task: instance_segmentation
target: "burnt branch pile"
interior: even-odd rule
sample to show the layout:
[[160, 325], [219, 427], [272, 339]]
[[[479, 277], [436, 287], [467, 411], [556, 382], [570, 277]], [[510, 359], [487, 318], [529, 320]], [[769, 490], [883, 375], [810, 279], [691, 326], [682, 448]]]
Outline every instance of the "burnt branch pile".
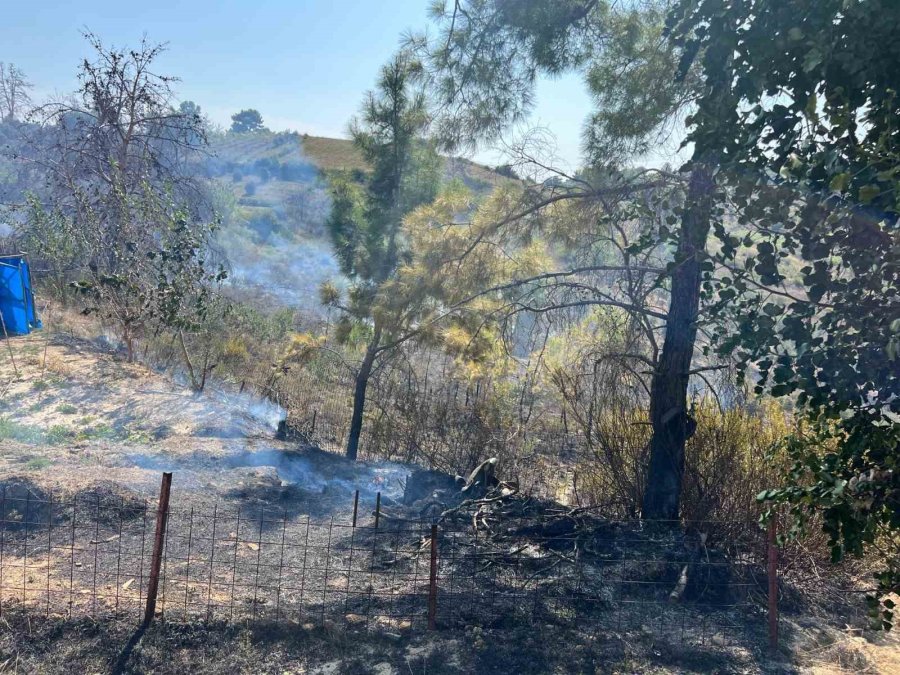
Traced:
[[[482, 484], [463, 483], [430, 471], [411, 475], [406, 488], [407, 504], [391, 506], [382, 513], [391, 526], [409, 525], [427, 514], [438, 527], [439, 618], [447, 624], [505, 625], [526, 622], [590, 625], [599, 630], [674, 632], [684, 638], [708, 634], [712, 626], [726, 634], [747, 626], [746, 617], [761, 613], [765, 584], [763, 535], [756, 523], [640, 521], [606, 520], [593, 507], [572, 508], [519, 493], [515, 484], [490, 479], [481, 466]], [[427, 553], [428, 541], [420, 538], [412, 547]]]

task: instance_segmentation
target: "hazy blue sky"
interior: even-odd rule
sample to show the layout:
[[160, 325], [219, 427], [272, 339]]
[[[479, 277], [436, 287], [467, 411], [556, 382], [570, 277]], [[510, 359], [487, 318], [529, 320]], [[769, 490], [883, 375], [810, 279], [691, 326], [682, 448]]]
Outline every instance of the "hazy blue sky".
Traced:
[[[74, 89], [77, 64], [88, 52], [80, 32], [86, 27], [114, 46], [135, 45], [145, 32], [151, 41], [169, 42], [169, 51], [160, 59], [159, 72], [180, 77], [179, 98], [196, 100], [215, 122], [226, 125], [232, 112], [248, 107], [259, 108], [268, 126], [277, 130], [289, 128], [315, 135], [342, 136], [366, 89], [372, 86], [379, 66], [393, 53], [403, 32], [427, 26], [427, 0], [157, 0], [149, 2], [124, 2], [120, 0], [37, 0], [5, 3], [0, 29], [0, 61], [13, 62], [23, 69], [35, 86], [35, 98]], [[571, 167], [578, 162], [581, 126], [590, 104], [580, 80], [574, 76], [540, 84], [537, 107], [531, 122], [549, 128], [557, 138], [559, 156]], [[479, 158], [489, 161], [495, 157], [486, 151]]]

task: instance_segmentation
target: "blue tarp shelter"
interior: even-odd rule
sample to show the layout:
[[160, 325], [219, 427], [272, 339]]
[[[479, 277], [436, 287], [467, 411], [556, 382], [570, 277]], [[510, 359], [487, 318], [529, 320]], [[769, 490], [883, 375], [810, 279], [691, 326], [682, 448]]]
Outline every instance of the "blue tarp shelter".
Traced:
[[26, 256], [20, 254], [0, 256], [0, 313], [8, 335], [25, 335], [42, 326], [38, 317], [34, 301], [30, 272]]

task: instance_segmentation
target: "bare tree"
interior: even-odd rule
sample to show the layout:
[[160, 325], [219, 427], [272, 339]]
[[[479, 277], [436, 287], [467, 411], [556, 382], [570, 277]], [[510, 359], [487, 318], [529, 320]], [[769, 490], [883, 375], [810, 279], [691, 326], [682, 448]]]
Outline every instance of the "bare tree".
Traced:
[[31, 105], [29, 91], [33, 86], [26, 78], [22, 70], [12, 63], [6, 64], [0, 61], [0, 119], [7, 121], [15, 119]]
[[46, 197], [61, 213], [93, 227], [83, 232], [92, 264], [103, 270], [116, 272], [123, 243], [151, 239], [155, 234], [152, 224], [142, 222], [141, 214], [131, 211], [127, 205], [141, 203], [148, 190], [200, 216], [205, 199], [201, 185], [190, 174], [188, 162], [206, 147], [205, 129], [199, 116], [174, 108], [172, 86], [177, 79], [154, 72], [155, 61], [166, 47], [143, 40], [137, 49], [108, 48], [90, 32], [85, 36], [93, 51], [93, 59], [84, 59], [78, 71], [79, 89], [70, 97], [37, 107], [30, 117], [36, 123], [28, 140], [28, 151], [21, 158], [40, 166], [46, 176]]

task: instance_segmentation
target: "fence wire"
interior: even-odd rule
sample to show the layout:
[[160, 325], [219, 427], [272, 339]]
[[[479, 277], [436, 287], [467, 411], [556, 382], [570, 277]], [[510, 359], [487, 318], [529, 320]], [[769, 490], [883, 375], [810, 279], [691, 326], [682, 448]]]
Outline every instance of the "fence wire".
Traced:
[[[757, 523], [696, 522], [687, 530], [664, 523], [604, 520], [587, 530], [514, 518], [476, 528], [471, 522], [447, 521], [436, 524], [435, 567], [431, 565], [432, 523], [368, 518], [353, 524], [351, 500], [345, 518], [312, 519], [269, 508], [174, 505], [170, 506], [160, 574], [157, 616], [174, 621], [262, 619], [316, 625], [338, 622], [363, 628], [385, 630], [425, 630], [432, 602], [436, 627], [562, 624], [608, 633], [651, 632], [677, 641], [698, 643], [744, 640], [747, 632], [766, 632], [766, 540]], [[140, 622], [146, 605], [157, 505], [120, 501], [99, 495], [70, 499], [37, 499], [25, 489], [0, 491], [0, 614], [14, 608], [52, 616], [109, 618]]]

